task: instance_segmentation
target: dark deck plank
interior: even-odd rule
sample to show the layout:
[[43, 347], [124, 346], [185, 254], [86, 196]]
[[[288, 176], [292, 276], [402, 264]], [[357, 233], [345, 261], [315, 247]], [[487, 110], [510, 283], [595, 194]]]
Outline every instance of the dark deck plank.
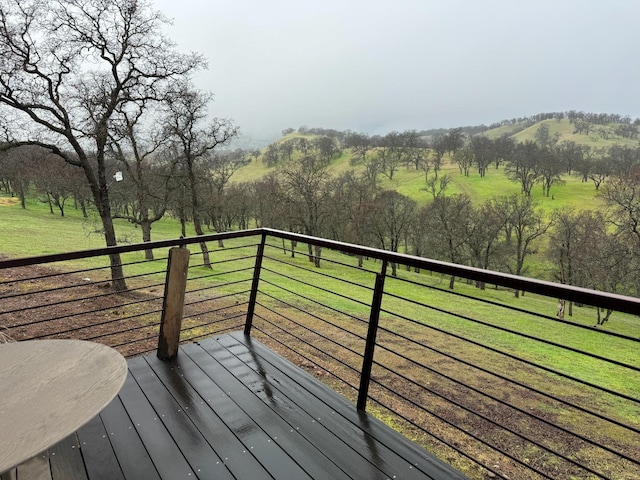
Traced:
[[233, 352], [233, 347], [240, 347], [240, 356], [231, 357], [227, 355], [221, 362], [232, 374], [279, 416], [300, 435], [315, 446], [315, 450], [311, 451], [311, 455], [322, 455], [332, 462], [349, 477], [363, 480], [392, 478], [393, 474], [386, 472], [371, 461], [369, 455], [364, 456], [351, 447], [351, 443], [361, 443], [362, 435], [358, 438], [339, 435], [332, 427], [321, 420], [330, 417], [332, 412], [314, 407], [306, 409], [299, 406], [310, 398], [306, 394], [304, 398], [296, 396], [294, 392], [285, 392], [285, 389], [278, 388], [278, 382], [272, 382], [273, 378], [258, 373], [247, 364], [255, 364], [255, 356], [231, 337], [224, 337], [218, 347], [213, 339], [200, 344], [215, 357], [222, 352]]
[[[185, 412], [185, 407], [179, 404], [151, 368], [144, 358], [140, 357], [129, 362], [129, 368], [132, 375], [144, 393], [155, 412], [158, 420], [163, 424], [170, 433], [173, 441], [179, 448], [186, 461], [199, 478], [208, 479], [233, 480], [233, 476], [201, 433], [198, 427]], [[145, 427], [138, 426], [139, 431]]]
[[53, 480], [65, 480], [69, 479], [86, 480], [87, 476], [78, 440], [76, 434], [74, 433], [59, 442], [49, 449], [49, 458], [51, 470], [51, 475]]
[[[289, 453], [282, 449], [277, 441], [272, 441], [272, 435], [264, 429], [266, 419], [262, 411], [255, 416], [245, 410], [237, 403], [246, 395], [246, 391], [229, 384], [232, 379], [225, 378], [230, 375], [198, 345], [192, 344], [183, 346], [181, 352], [182, 356], [179, 360], [185, 378], [200, 389], [206, 388], [200, 392], [206, 392], [207, 400], [224, 421], [228, 429], [238, 436], [247, 449], [264, 465], [266, 470], [275, 478], [313, 478], [305, 472], [303, 468], [292, 460]], [[184, 368], [185, 363], [191, 361], [191, 368]]]
[[118, 462], [126, 479], [134, 479], [143, 478], [147, 480], [160, 480], [160, 477], [135, 427], [123, 405], [121, 400], [118, 396], [101, 412], [100, 417], [108, 433], [108, 437]]
[[[238, 377], [250, 372], [244, 365], [239, 365], [238, 359], [220, 344], [213, 340], [207, 343], [207, 349], [194, 345], [185, 346], [184, 351], [195, 361], [203, 365], [203, 369], [211, 375], [215, 382], [232, 396], [237, 405], [251, 417], [257, 421], [262, 429], [270, 436], [272, 441], [291, 457], [291, 461], [301, 466], [311, 478], [319, 478], [323, 476], [333, 479], [347, 479], [351, 478], [320, 450], [299, 432], [297, 426], [286, 421], [276, 410], [280, 408], [291, 408], [285, 404], [277, 405], [280, 399], [272, 397], [266, 402], [249, 389]], [[219, 362], [222, 368], [211, 369], [212, 358]]]
[[162, 361], [151, 355], [129, 360], [129, 375], [121, 392], [98, 416], [73, 435], [40, 456], [2, 476], [3, 480], [19, 474], [19, 480], [33, 480], [50, 471], [52, 479], [184, 479], [226, 478], [231, 479], [383, 479], [438, 480], [467, 478], [369, 415], [357, 411], [354, 405], [258, 342], [238, 332], [180, 347], [178, 358], [171, 362]]
[[[146, 360], [192, 420], [198, 424], [200, 431], [209, 444], [213, 446], [218, 455], [237, 478], [266, 479], [274, 478], [260, 461], [262, 450], [256, 451], [250, 447], [259, 442], [255, 431], [258, 427], [252, 428], [250, 419], [246, 418], [241, 426], [234, 431], [234, 421], [229, 418], [237, 416], [222, 406], [226, 396], [221, 390], [217, 391], [211, 379], [202, 372], [198, 374], [199, 367], [190, 360], [188, 356], [183, 355], [174, 363], [169, 363], [150, 356]], [[271, 452], [265, 452], [267, 456], [263, 461], [268, 462], [272, 457]], [[268, 438], [263, 435], [263, 442], [267, 442]], [[184, 371], [188, 372], [185, 379]]]
[[308, 373], [288, 362], [283, 362], [281, 357], [260, 343], [244, 335], [239, 331], [218, 339], [221, 343], [244, 359], [246, 365], [266, 380], [271, 387], [279, 390], [296, 402], [297, 408], [318, 416], [318, 422], [323, 423], [339, 437], [346, 440], [350, 447], [374, 464], [390, 478], [401, 478], [466, 479], [464, 475], [437, 459], [420, 447], [370, 415], [358, 411], [352, 403], [334, 391], [329, 389]]
[[78, 431], [78, 438], [88, 477], [92, 480], [124, 480], [124, 476], [117, 460], [107, 432], [100, 416], [96, 416]]
[[[162, 478], [197, 478], [196, 474], [189, 465], [179, 448], [174, 441], [171, 434], [162, 422], [132, 375], [129, 375], [119, 396], [125, 409], [144, 445], [156, 469]], [[129, 361], [130, 365], [142, 359], [137, 358]]]

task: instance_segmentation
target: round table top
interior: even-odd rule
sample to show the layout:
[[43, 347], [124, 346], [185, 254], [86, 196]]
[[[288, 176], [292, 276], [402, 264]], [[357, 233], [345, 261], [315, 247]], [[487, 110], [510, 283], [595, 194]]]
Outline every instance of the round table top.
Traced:
[[126, 380], [127, 364], [123, 356], [115, 350], [102, 344], [77, 340], [33, 340], [0, 345], [0, 473], [17, 465], [46, 449], [77, 430], [95, 416], [116, 396]]

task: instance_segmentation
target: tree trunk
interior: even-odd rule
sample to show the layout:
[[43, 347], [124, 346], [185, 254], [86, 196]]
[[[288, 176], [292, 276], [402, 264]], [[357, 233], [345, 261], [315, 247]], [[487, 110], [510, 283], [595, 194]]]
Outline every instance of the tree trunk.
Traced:
[[[193, 165], [193, 160], [188, 159], [187, 164], [190, 193], [191, 193], [191, 200], [192, 218], [196, 235], [203, 237], [204, 233], [200, 216], [196, 177]], [[208, 248], [205, 242], [200, 242], [200, 246], [203, 257], [203, 266], [208, 269], [212, 269]]]
[[[85, 173], [91, 187], [95, 204], [100, 216], [104, 232], [105, 240], [107, 246], [116, 246], [117, 242], [115, 230], [112, 219], [107, 185], [104, 176], [104, 164], [98, 161], [98, 173], [100, 180], [99, 186], [94, 183], [95, 178], [91, 169], [85, 169]], [[127, 287], [122, 266], [121, 259], [119, 254], [109, 254], [110, 262], [111, 276], [113, 289], [117, 292], [127, 291]]]
[[451, 275], [450, 278], [449, 285], [449, 289], [453, 290], [454, 288], [455, 279], [455, 275]]
[[[143, 242], [151, 242], [151, 223], [147, 220], [143, 220], [140, 224], [142, 232], [142, 236]], [[151, 249], [145, 249], [145, 260], [154, 260], [153, 250]]]
[[[115, 291], [119, 292], [126, 291], [127, 287], [122, 266], [121, 259], [119, 254], [109, 254], [110, 262], [112, 284]], [[105, 213], [104, 209], [100, 213], [101, 218], [104, 229], [105, 240], [107, 246], [116, 246], [117, 242], [113, 223], [110, 212], [110, 209], [107, 208]]]

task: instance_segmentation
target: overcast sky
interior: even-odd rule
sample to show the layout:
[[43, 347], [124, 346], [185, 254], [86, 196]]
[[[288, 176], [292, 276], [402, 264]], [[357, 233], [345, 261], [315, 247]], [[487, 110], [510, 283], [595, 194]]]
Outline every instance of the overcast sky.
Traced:
[[579, 110], [640, 116], [640, 0], [295, 0], [153, 0], [156, 8], [175, 21], [166, 31], [182, 51], [199, 51], [209, 60], [209, 69], [197, 76], [197, 86], [215, 93], [212, 115], [233, 118], [247, 137], [275, 137], [285, 128], [303, 125], [378, 134], [394, 130], [439, 128], [492, 123], [503, 119], [553, 111]]

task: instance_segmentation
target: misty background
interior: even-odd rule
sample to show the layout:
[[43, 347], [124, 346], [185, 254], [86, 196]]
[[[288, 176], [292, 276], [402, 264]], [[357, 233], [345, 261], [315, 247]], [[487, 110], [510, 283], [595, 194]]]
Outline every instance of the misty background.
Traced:
[[443, 1], [395, 0], [343, 1], [241, 0], [234, 2], [202, 0], [154, 0], [154, 6], [175, 22], [166, 31], [182, 51], [199, 51], [207, 57], [210, 69], [197, 75], [196, 86], [216, 94], [211, 112], [213, 116], [233, 118], [245, 138], [268, 140], [278, 136], [284, 128], [304, 125], [379, 134], [394, 130], [438, 128], [482, 124], [549, 111], [578, 110], [636, 116], [640, 115], [640, 97], [638, 86], [640, 67], [638, 60], [640, 3], [635, 0], [589, 1], [560, 0], [552, 1], [463, 0]]

